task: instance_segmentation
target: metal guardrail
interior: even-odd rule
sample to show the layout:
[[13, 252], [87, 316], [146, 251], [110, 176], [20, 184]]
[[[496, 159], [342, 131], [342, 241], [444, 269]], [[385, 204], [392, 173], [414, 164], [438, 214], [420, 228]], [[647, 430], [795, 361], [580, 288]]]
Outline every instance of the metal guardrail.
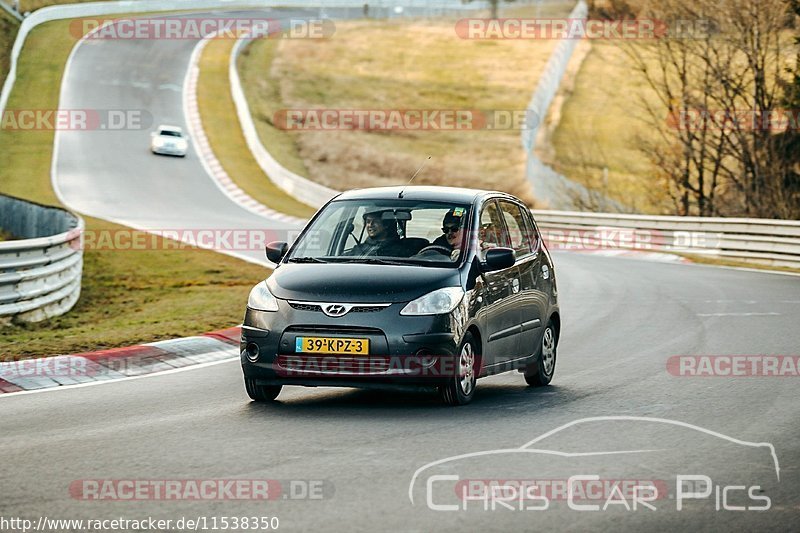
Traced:
[[237, 59], [245, 44], [253, 39], [243, 38], [237, 41], [232, 49], [229, 61], [229, 80], [232, 98], [234, 102], [242, 131], [247, 145], [261, 169], [275, 184], [289, 195], [306, 204], [318, 209], [339, 192], [294, 173], [282, 166], [267, 150], [260, 141], [241, 83], [237, 67]]
[[0, 194], [0, 228], [21, 240], [0, 241], [0, 318], [16, 317], [21, 320], [34, 322], [65, 313], [74, 306], [80, 296], [83, 257], [80, 238], [85, 224], [80, 217], [63, 209], [40, 205]]
[[[547, 241], [552, 247], [570, 250], [601, 249], [655, 251], [703, 255], [776, 266], [800, 267], [800, 222], [762, 219], [739, 219], [613, 214], [542, 210], [533, 210], [535, 218]], [[310, 205], [317, 207], [339, 192], [311, 181], [286, 169], [271, 156], [258, 137], [243, 91], [236, 67], [236, 60], [246, 39], [240, 39], [230, 55], [229, 76], [233, 97], [248, 146], [264, 172], [289, 194]], [[535, 93], [529, 108], [543, 116], [555, 93], [574, 46], [567, 43], [554, 53], [556, 63], [540, 83], [542, 90]], [[523, 139], [523, 145], [531, 149], [529, 163], [533, 161], [559, 178], [557, 173], [539, 161], [532, 153], [536, 132], [528, 139]], [[585, 3], [579, 2], [571, 16], [576, 19], [585, 16]]]
[[[564, 38], [559, 41], [544, 68], [527, 108], [528, 115], [537, 118], [536, 123], [522, 131], [521, 144], [527, 155], [526, 170], [526, 177], [533, 187], [534, 194], [539, 201], [553, 209], [563, 209], [575, 206], [575, 200], [579, 199], [588, 205], [593, 195], [583, 186], [558, 173], [553, 169], [539, 160], [535, 153], [535, 146], [539, 130], [547, 114], [551, 104], [561, 84], [562, 79], [579, 40], [574, 38]], [[578, 0], [568, 19], [577, 20], [585, 20], [588, 15], [588, 6], [584, 0]]]
[[[13, 198], [0, 196], [0, 227], [23, 240], [0, 242], [0, 319], [15, 317], [28, 321], [38, 321], [65, 313], [75, 305], [80, 294], [83, 259], [80, 241], [84, 223], [81, 218], [59, 208], [41, 206]], [[258, 8], [277, 7], [288, 2], [265, 0], [124, 0], [109, 2], [96, 2], [50, 6], [37, 10], [22, 20], [11, 51], [9, 71], [0, 91], [0, 116], [4, 112], [15, 84], [20, 53], [29, 33], [37, 26], [45, 22], [81, 17], [99, 17], [119, 14], [182, 10], [217, 10], [221, 8]], [[371, 9], [379, 8], [389, 16], [412, 16], [422, 13], [439, 13], [461, 7], [460, 0], [371, 0]], [[327, 0], [324, 9], [340, 8], [363, 9], [363, 1]], [[293, 7], [323, 10], [317, 0], [290, 0]], [[404, 6], [406, 10], [397, 10], [396, 6]]]
[[[237, 61], [242, 49], [253, 39], [245, 36], [237, 40], [231, 51], [229, 62], [229, 82], [233, 99], [242, 131], [248, 147], [264, 173], [281, 189], [298, 200], [317, 209], [340, 192], [336, 190], [310, 180], [287, 169], [274, 158], [263, 145], [257, 132], [241, 82], [237, 67]], [[370, 16], [374, 18], [391, 17], [395, 12], [387, 6], [404, 5], [415, 8], [421, 16], [435, 16], [468, 12], [484, 7], [480, 2], [459, 5], [455, 2], [432, 2], [425, 0], [398, 2], [384, 0], [380, 2], [369, 2]], [[448, 5], [458, 5], [458, 7], [445, 7]], [[387, 8], [379, 10], [382, 5]]]
[[[529, 115], [538, 119], [531, 127], [522, 130], [521, 141], [528, 156], [525, 176], [533, 184], [536, 196], [551, 206], [573, 206], [573, 197], [583, 198], [588, 202], [590, 194], [584, 187], [560, 175], [537, 159], [534, 153], [535, 140], [541, 123], [557, 91], [568, 63], [578, 42], [578, 39], [563, 39], [557, 45], [544, 70], [527, 108]], [[276, 185], [302, 202], [318, 208], [339, 192], [291, 172], [275, 160], [260, 141], [241, 83], [237, 68], [237, 60], [243, 48], [252, 39], [244, 37], [237, 41], [232, 50], [229, 62], [229, 78], [232, 96], [246, 142], [258, 164]], [[434, 3], [419, 0], [404, 3], [408, 6], [416, 6], [424, 14], [434, 15], [438, 12], [431, 7]], [[583, 19], [587, 16], [588, 7], [584, 0], [579, 0], [568, 18]], [[462, 13], [486, 6], [479, 2], [462, 5]], [[381, 12], [372, 8], [388, 2], [369, 2], [371, 11], [377, 19]], [[452, 14], [460, 11], [450, 7], [448, 13]]]
[[19, 21], [22, 21], [24, 17], [17, 10], [10, 6], [4, 1], [0, 0], [0, 8], [7, 12], [9, 15]]
[[631, 215], [534, 210], [534, 215], [546, 241], [553, 247], [570, 250], [623, 249], [691, 254], [776, 266], [800, 268], [800, 221], [742, 218], [719, 218]]

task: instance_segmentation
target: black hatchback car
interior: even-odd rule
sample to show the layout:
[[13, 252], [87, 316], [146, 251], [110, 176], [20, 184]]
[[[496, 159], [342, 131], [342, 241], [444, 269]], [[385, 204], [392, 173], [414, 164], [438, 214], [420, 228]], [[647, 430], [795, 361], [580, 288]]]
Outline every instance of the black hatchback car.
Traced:
[[253, 401], [274, 401], [284, 385], [438, 389], [446, 404], [467, 404], [474, 396], [477, 378], [517, 369], [531, 386], [548, 385], [553, 376], [561, 324], [553, 262], [528, 208], [519, 199], [504, 193], [455, 188], [414, 186], [365, 189], [341, 193], [320, 209], [291, 246], [284, 242], [269, 243], [266, 256], [278, 265], [272, 275], [251, 290], [242, 329], [241, 359], [246, 389]]

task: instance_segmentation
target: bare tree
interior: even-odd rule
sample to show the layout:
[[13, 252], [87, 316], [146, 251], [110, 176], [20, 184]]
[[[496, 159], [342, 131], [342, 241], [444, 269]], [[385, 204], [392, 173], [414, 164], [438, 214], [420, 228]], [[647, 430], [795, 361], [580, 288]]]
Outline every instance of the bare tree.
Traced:
[[643, 143], [642, 147], [661, 172], [679, 214], [760, 216], [785, 218], [796, 217], [800, 209], [796, 187], [791, 187], [791, 166], [787, 144], [791, 140], [773, 119], [783, 113], [785, 85], [782, 67], [789, 2], [785, 0], [666, 0], [647, 8], [638, 16], [666, 22], [669, 31], [663, 37], [648, 43], [624, 43], [623, 48], [656, 96], [656, 101], [642, 99], [656, 142]]

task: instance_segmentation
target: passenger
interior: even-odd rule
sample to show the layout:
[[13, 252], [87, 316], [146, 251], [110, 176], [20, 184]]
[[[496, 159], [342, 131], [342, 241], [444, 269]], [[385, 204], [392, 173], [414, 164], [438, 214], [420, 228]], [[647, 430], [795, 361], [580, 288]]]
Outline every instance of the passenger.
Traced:
[[461, 249], [463, 238], [464, 220], [466, 216], [466, 210], [463, 208], [453, 208], [448, 211], [443, 218], [442, 227], [443, 235], [439, 236], [428, 246], [423, 249], [417, 254], [421, 256], [440, 256], [446, 252], [451, 261], [457, 261], [461, 254]]
[[463, 208], [455, 208], [448, 211], [443, 218], [442, 227], [443, 234], [435, 239], [431, 244], [445, 247], [452, 251], [457, 248], [460, 248], [463, 238], [463, 222], [465, 211]]

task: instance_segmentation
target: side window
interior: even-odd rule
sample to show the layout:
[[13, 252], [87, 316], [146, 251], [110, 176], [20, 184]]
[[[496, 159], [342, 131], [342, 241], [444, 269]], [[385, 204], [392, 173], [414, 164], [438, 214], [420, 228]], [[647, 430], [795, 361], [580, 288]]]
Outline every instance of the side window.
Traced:
[[532, 245], [525, 218], [519, 205], [506, 201], [500, 201], [500, 205], [505, 223], [508, 230], [511, 246], [515, 251], [516, 257], [520, 257], [530, 253], [532, 250]]
[[526, 224], [526, 228], [532, 248], [535, 251], [540, 248], [540, 241], [539, 243], [540, 236], [538, 233], [531, 214], [527, 209], [523, 209], [523, 217]]
[[500, 212], [497, 207], [496, 202], [492, 201], [489, 203], [485, 204], [481, 213], [478, 239], [481, 252], [481, 258], [485, 258], [485, 252], [488, 248], [509, 246], [508, 237], [504, 227]]
[[406, 227], [405, 237], [414, 238], [424, 238], [431, 242], [442, 235], [442, 220], [449, 209], [430, 209], [426, 208], [412, 211], [412, 218], [407, 222]]

